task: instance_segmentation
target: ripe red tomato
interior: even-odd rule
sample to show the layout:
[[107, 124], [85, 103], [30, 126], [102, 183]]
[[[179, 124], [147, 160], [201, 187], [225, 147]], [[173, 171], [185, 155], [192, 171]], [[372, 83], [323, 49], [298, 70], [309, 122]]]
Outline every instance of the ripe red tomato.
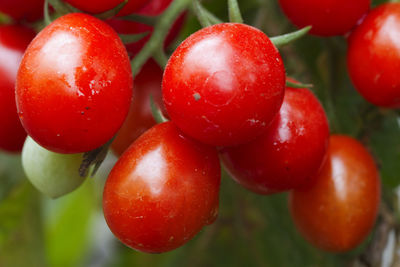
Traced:
[[34, 31], [28, 28], [21, 26], [9, 26], [0, 26], [0, 126], [0, 148], [10, 152], [20, 152], [25, 141], [26, 133], [22, 126], [18, 117], [15, 101], [15, 82], [20, 61], [26, 48], [35, 35]]
[[350, 76], [355, 87], [365, 99], [374, 104], [380, 106], [395, 108], [400, 108], [400, 77], [397, 71], [400, 67], [400, 49], [399, 44], [400, 26], [400, 3], [389, 3], [380, 6], [372, 10], [367, 16], [360, 26], [355, 29], [348, 39], [348, 45], [347, 62]]
[[333, 135], [330, 139], [330, 146], [328, 150], [328, 158], [317, 176], [313, 185], [300, 190], [294, 190], [290, 195], [290, 210], [296, 226], [306, 239], [317, 247], [328, 251], [341, 252], [353, 249], [363, 241], [372, 228], [375, 222], [380, 201], [380, 182], [378, 172], [373, 159], [367, 150], [356, 140], [347, 136]]
[[[63, 0], [66, 2], [77, 8], [82, 11], [93, 14], [101, 13], [112, 9], [120, 4], [125, 0], [83, 0], [85, 1], [79, 0]], [[122, 16], [134, 13], [136, 11], [147, 3], [150, 0], [129, 0], [127, 4], [123, 8], [123, 9], [119, 11], [118, 16]]]
[[247, 25], [234, 23], [222, 23], [205, 28], [191, 35], [177, 48], [170, 58], [164, 73], [162, 89], [164, 104], [171, 119], [184, 133], [207, 144], [222, 146], [236, 145], [250, 141], [265, 131], [280, 108], [283, 99], [285, 86], [285, 72], [282, 60], [278, 51], [266, 35], [257, 29]]
[[[127, 52], [132, 56], [136, 55], [141, 49], [149, 39], [153, 31], [153, 27], [148, 25], [136, 22], [126, 20], [116, 19], [116, 18], [105, 21], [115, 29], [115, 31], [121, 34], [136, 34], [140, 33], [149, 32], [148, 36], [134, 43], [126, 44]], [[147, 4], [136, 12], [135, 13], [148, 16], [155, 16], [159, 15], [168, 7], [172, 0], [150, 0]], [[178, 17], [172, 26], [166, 38], [164, 45], [166, 47], [171, 44], [173, 40], [177, 37], [182, 26], [185, 18], [185, 13]]]
[[105, 218], [112, 232], [126, 245], [140, 251], [154, 253], [165, 252], [176, 248], [184, 244], [200, 231], [203, 226], [214, 221], [218, 212], [218, 200], [220, 181], [220, 168], [218, 156], [215, 148], [205, 145], [186, 137], [176, 128], [172, 122], [166, 122], [153, 127], [133, 143], [123, 154], [112, 170], [106, 182], [103, 197], [103, 208]]
[[44, 0], [0, 0], [0, 12], [1, 12], [11, 17], [16, 20], [26, 20], [30, 22], [35, 21], [43, 17]]
[[266, 133], [249, 143], [233, 147], [223, 148], [222, 153], [222, 159], [228, 171], [234, 180], [248, 189], [260, 194], [269, 194], [289, 190], [303, 185], [309, 181], [319, 169], [325, 156], [329, 138], [329, 125], [323, 108], [316, 97], [307, 89], [300, 89], [286, 88], [285, 96], [281, 109]]
[[317, 35], [324, 36], [342, 35], [350, 31], [370, 8], [370, 0], [319, 0], [279, 0], [280, 6], [292, 23], [301, 28], [310, 25], [312, 26], [310, 33]]
[[126, 120], [113, 141], [112, 146], [113, 151], [120, 155], [131, 145], [134, 140], [135, 140], [146, 131], [156, 124], [151, 111], [150, 104], [150, 96], [152, 96], [154, 101], [161, 107], [162, 103], [161, 90], [161, 85], [163, 70], [159, 67], [157, 63], [152, 60], [150, 60], [143, 66], [141, 70], [135, 78], [135, 84], [133, 90], [134, 97]]
[[30, 136], [38, 143], [49, 150], [60, 153], [77, 153], [84, 152], [97, 148], [111, 139], [121, 126], [128, 112], [131, 100], [133, 83], [129, 59], [123, 44], [115, 32], [105, 23], [91, 16], [79, 13], [74, 13], [59, 18], [40, 32], [27, 49], [21, 63], [17, 78], [16, 89], [17, 108], [24, 127]]

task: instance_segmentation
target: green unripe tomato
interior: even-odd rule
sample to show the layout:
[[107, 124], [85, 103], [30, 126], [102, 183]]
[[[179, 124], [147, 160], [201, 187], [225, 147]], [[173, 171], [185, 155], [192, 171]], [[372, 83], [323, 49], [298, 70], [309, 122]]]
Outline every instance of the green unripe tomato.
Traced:
[[52, 198], [56, 198], [71, 192], [81, 185], [85, 179], [79, 175], [78, 171], [83, 158], [83, 154], [61, 154], [52, 152], [45, 149], [39, 145], [31, 138], [27, 136], [22, 153], [22, 164], [26, 175], [32, 184], [42, 193]]

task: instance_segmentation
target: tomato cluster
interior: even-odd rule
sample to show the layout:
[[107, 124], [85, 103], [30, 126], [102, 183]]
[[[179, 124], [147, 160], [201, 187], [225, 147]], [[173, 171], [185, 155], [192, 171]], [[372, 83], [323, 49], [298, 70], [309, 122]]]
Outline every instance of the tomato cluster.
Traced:
[[[366, 237], [375, 223], [380, 197], [379, 175], [372, 157], [362, 144], [350, 137], [330, 134], [328, 119], [320, 102], [309, 89], [286, 86], [285, 81], [297, 82], [287, 78], [283, 61], [277, 48], [268, 36], [254, 27], [241, 23], [219, 23], [199, 30], [183, 41], [170, 56], [164, 71], [153, 60], [148, 60], [133, 81], [130, 59], [139, 53], [151, 36], [133, 44], [124, 45], [116, 33], [133, 34], [153, 31], [153, 27], [122, 19], [129, 13], [157, 16], [170, 5], [171, 0], [129, 1], [116, 16], [105, 22], [85, 13], [73, 13], [62, 16], [43, 29], [34, 39], [30, 31], [20, 26], [0, 26], [0, 58], [11, 59], [19, 64], [1, 66], [0, 107], [0, 122], [8, 127], [0, 129], [0, 148], [12, 151], [20, 151], [27, 132], [22, 158], [27, 176], [38, 189], [50, 197], [58, 197], [72, 191], [83, 182], [82, 165], [83, 154], [104, 147], [116, 136], [111, 147], [120, 157], [109, 175], [104, 188], [103, 199], [104, 216], [112, 232], [127, 246], [143, 252], [156, 253], [169, 251], [185, 244], [204, 227], [217, 219], [221, 173], [221, 162], [237, 183], [256, 193], [264, 195], [290, 191], [290, 208], [295, 223], [302, 234], [316, 246], [329, 251], [347, 251], [359, 245]], [[397, 50], [395, 27], [400, 16], [400, 4], [387, 4], [372, 10], [357, 28], [357, 23], [369, 9], [370, 1], [290, 1], [280, 0], [283, 9], [297, 26], [313, 25], [311, 33], [323, 36], [345, 34], [355, 27], [349, 38], [348, 63], [351, 77], [358, 90], [372, 103], [388, 107], [400, 107], [400, 81], [392, 71], [392, 66], [400, 65]], [[102, 13], [119, 5], [122, 1], [68, 1], [70, 5], [92, 14]], [[163, 105], [170, 121], [157, 124], [149, 107], [151, 96], [159, 106]], [[182, 23], [183, 15], [176, 20], [168, 38], [173, 38]], [[332, 23], [345, 5], [343, 19]], [[8, 14], [18, 19], [29, 19], [30, 15]], [[354, 67], [360, 60], [364, 68]], [[16, 111], [13, 91], [15, 87]]]

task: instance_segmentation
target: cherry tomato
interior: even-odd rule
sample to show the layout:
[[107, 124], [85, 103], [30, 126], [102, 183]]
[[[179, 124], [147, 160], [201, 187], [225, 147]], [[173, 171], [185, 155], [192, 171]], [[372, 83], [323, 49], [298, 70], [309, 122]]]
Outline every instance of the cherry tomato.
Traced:
[[400, 108], [400, 77], [397, 71], [400, 66], [400, 53], [399, 40], [397, 37], [400, 33], [400, 3], [389, 3], [380, 6], [372, 10], [365, 19], [362, 24], [355, 29], [348, 39], [348, 45], [347, 62], [350, 76], [355, 87], [362, 96], [370, 102], [376, 105], [393, 108]]
[[292, 191], [290, 195], [290, 210], [296, 226], [306, 239], [317, 247], [327, 251], [342, 252], [353, 249], [363, 241], [371, 230], [375, 222], [380, 201], [380, 182], [378, 172], [373, 159], [368, 151], [356, 140], [347, 136], [333, 135], [330, 139], [330, 146], [328, 150], [328, 157], [320, 172], [311, 186]]
[[1, 12], [11, 17], [16, 20], [25, 20], [30, 22], [35, 21], [43, 17], [44, 4], [44, 0], [0, 0], [0, 12]]
[[135, 84], [133, 90], [134, 96], [127, 118], [118, 133], [111, 146], [113, 150], [116, 154], [121, 155], [132, 143], [135, 140], [146, 131], [156, 124], [156, 122], [153, 117], [150, 106], [150, 95], [160, 108], [162, 104], [161, 89], [161, 84], [163, 71], [156, 62], [150, 60], [143, 66], [141, 70], [135, 78]]
[[370, 7], [370, 0], [319, 0], [279, 0], [280, 6], [292, 23], [301, 28], [310, 25], [312, 26], [310, 33], [321, 36], [327, 36], [342, 35], [348, 32], [355, 27], [357, 23], [368, 11]]
[[[126, 20], [116, 19], [111, 19], [106, 22], [113, 27], [118, 33], [123, 34], [136, 34], [141, 33], [148, 32], [148, 36], [147, 36], [140, 40], [126, 45], [126, 47], [131, 57], [137, 54], [149, 39], [153, 31], [153, 27], [148, 25], [136, 22]], [[136, 13], [142, 15], [151, 16], [155, 16], [159, 15], [168, 7], [172, 0], [150, 0], [143, 8], [139, 9]], [[172, 26], [166, 38], [164, 45], [166, 47], [172, 43], [172, 42], [177, 36], [179, 32], [182, 27], [185, 17], [185, 13], [178, 17]]]
[[289, 190], [306, 184], [319, 169], [325, 156], [329, 138], [329, 128], [327, 119], [323, 108], [316, 97], [307, 89], [300, 89], [286, 88], [285, 96], [281, 109], [266, 133], [249, 143], [234, 147], [224, 148], [222, 152], [222, 159], [228, 171], [234, 180], [248, 189], [260, 194], [269, 194]]
[[[66, 2], [77, 8], [82, 11], [93, 14], [102, 13], [106, 11], [111, 10], [120, 4], [125, 0], [63, 0]], [[127, 4], [119, 11], [118, 16], [124, 16], [133, 13], [146, 4], [150, 0], [129, 0]]]
[[45, 195], [52, 198], [57, 198], [71, 192], [80, 186], [84, 182], [85, 178], [79, 175], [79, 168], [83, 158], [83, 154], [60, 154], [49, 151], [43, 148], [36, 143], [28, 136], [24, 145], [22, 155], [22, 162], [23, 168], [27, 177], [36, 188]]
[[9, 152], [20, 152], [26, 137], [26, 133], [22, 126], [18, 117], [15, 101], [15, 82], [20, 61], [26, 48], [35, 35], [34, 31], [28, 28], [21, 26], [0, 26], [0, 126], [0, 149], [3, 149]]
[[16, 89], [17, 108], [24, 128], [33, 139], [42, 146], [52, 151], [60, 153], [77, 153], [84, 152], [97, 148], [111, 139], [121, 126], [129, 110], [131, 100], [133, 83], [129, 59], [123, 44], [115, 32], [105, 23], [91, 16], [79, 13], [72, 13], [64, 16], [56, 20], [39, 33], [27, 49], [21, 63], [17, 78]]
[[282, 60], [278, 51], [266, 35], [257, 29], [247, 25], [234, 23], [222, 23], [205, 28], [191, 35], [177, 48], [170, 58], [164, 72], [162, 90], [165, 107], [172, 121], [186, 134], [205, 143], [218, 146], [224, 146], [235, 145], [247, 142], [262, 134], [267, 128], [279, 110], [283, 99], [285, 86], [285, 72]]
[[220, 181], [220, 168], [218, 156], [215, 148], [204, 145], [184, 136], [170, 121], [155, 126], [140, 137], [125, 151], [112, 170], [106, 182], [103, 197], [103, 208], [105, 218], [111, 230], [123, 243], [132, 248], [143, 252], [156, 253], [165, 252], [176, 248], [184, 244], [200, 231], [203, 226], [214, 221], [218, 212], [218, 201]]

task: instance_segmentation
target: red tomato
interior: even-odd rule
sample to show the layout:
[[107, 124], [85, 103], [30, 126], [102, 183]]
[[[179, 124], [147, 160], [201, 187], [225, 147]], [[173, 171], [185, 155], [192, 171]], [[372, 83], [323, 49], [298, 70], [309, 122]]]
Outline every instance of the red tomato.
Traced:
[[351, 250], [360, 244], [370, 232], [375, 222], [380, 201], [380, 182], [378, 172], [373, 159], [367, 150], [356, 140], [347, 136], [333, 135], [330, 139], [330, 146], [328, 150], [328, 158], [317, 176], [313, 185], [304, 189], [292, 191], [290, 195], [290, 210], [296, 226], [306, 239], [317, 247], [327, 251], [340, 252]]
[[154, 253], [165, 252], [176, 248], [184, 244], [200, 231], [203, 226], [214, 221], [218, 212], [218, 201], [220, 181], [220, 168], [218, 156], [215, 148], [204, 145], [186, 137], [176, 128], [172, 122], [166, 122], [155, 126], [145, 133], [130, 146], [121, 157], [112, 170], [106, 182], [103, 197], [103, 208], [105, 218], [112, 232], [126, 245], [140, 251]]
[[257, 29], [247, 25], [234, 23], [222, 23], [205, 28], [193, 34], [182, 43], [171, 56], [165, 69], [162, 88], [164, 104], [171, 119], [184, 133], [207, 144], [222, 146], [236, 145], [247, 142], [262, 134], [267, 128], [279, 110], [283, 99], [285, 86], [285, 72], [282, 60], [278, 51], [266, 35]]
[[326, 36], [342, 35], [350, 31], [370, 8], [370, 0], [291, 0], [278, 0], [282, 9], [287, 16], [296, 26], [301, 28], [309, 25], [313, 26], [310, 32], [315, 35]]
[[113, 151], [120, 155], [131, 145], [134, 140], [135, 140], [147, 130], [156, 124], [151, 111], [150, 104], [150, 96], [152, 96], [154, 101], [160, 106], [162, 105], [161, 86], [163, 71], [154, 61], [150, 60], [143, 67], [135, 78], [135, 84], [133, 89], [134, 96], [128, 116], [112, 144]]
[[[66, 2], [77, 8], [82, 11], [93, 14], [102, 13], [106, 11], [110, 10], [114, 8], [125, 0], [63, 0]], [[123, 16], [128, 15], [133, 13], [146, 4], [150, 0], [129, 0], [127, 4], [123, 8], [123, 9], [119, 11], [118, 16]]]
[[248, 189], [260, 194], [269, 194], [289, 190], [303, 185], [308, 182], [319, 169], [324, 158], [327, 149], [329, 136], [329, 125], [323, 108], [316, 97], [307, 89], [300, 89], [286, 88], [284, 100], [281, 108], [267, 132], [252, 142], [234, 147], [224, 148], [222, 152], [222, 159], [228, 171], [234, 180]]
[[26, 20], [31, 22], [39, 19], [43, 17], [44, 4], [44, 0], [0, 0], [0, 12], [1, 12], [11, 17], [16, 20]]
[[[136, 22], [126, 20], [116, 19], [111, 19], [106, 22], [113, 27], [118, 33], [123, 34], [136, 34], [140, 33], [149, 32], [149, 35], [137, 42], [131, 43], [126, 45], [129, 54], [133, 56], [137, 54], [149, 39], [153, 31], [153, 27], [148, 25]], [[155, 16], [159, 15], [168, 7], [172, 0], [150, 0], [146, 5], [135, 13], [143, 15], [151, 16]], [[166, 38], [164, 46], [169, 46], [177, 36], [179, 32], [182, 27], [185, 17], [185, 12], [175, 21], [170, 30]]]
[[400, 3], [390, 3], [379, 6], [371, 11], [360, 26], [358, 26], [350, 36], [348, 40], [348, 45], [347, 62], [350, 76], [356, 89], [370, 102], [376, 105], [381, 106], [395, 108], [400, 108], [400, 77], [397, 71], [400, 67], [400, 49], [398, 36], [400, 35]]
[[27, 49], [21, 63], [17, 78], [16, 89], [17, 108], [24, 128], [33, 139], [42, 146], [52, 151], [60, 153], [76, 153], [88, 151], [97, 148], [111, 139], [121, 126], [128, 112], [131, 100], [133, 83], [129, 59], [123, 44], [111, 27], [96, 18], [80, 13], [74, 13], [59, 18], [40, 32]]
[[34, 30], [20, 26], [0, 26], [0, 126], [0, 148], [10, 152], [20, 152], [25, 141], [26, 133], [22, 126], [18, 117], [15, 101], [15, 82], [20, 61], [26, 48], [35, 35]]

